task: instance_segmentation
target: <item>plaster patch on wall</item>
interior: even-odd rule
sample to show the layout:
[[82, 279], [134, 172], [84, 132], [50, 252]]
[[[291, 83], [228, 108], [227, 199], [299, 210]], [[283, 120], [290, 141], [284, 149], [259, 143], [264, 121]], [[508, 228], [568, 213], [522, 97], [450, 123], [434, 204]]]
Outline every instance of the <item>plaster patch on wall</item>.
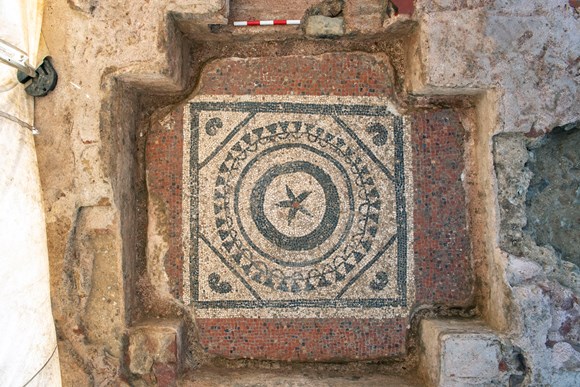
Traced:
[[570, 125], [569, 129], [557, 128], [540, 139], [538, 144], [533, 144], [528, 147], [530, 158], [527, 165], [533, 174], [530, 183], [526, 196], [526, 203], [527, 223], [525, 229], [540, 246], [551, 245], [558, 253], [564, 259], [580, 267], [580, 231], [580, 153], [578, 149], [580, 142], [580, 122]]
[[167, 221], [166, 216], [167, 210], [162, 200], [154, 195], [150, 195], [148, 212], [149, 214], [148, 223], [147, 238], [148, 242], [147, 247], [147, 260], [148, 262], [147, 269], [151, 282], [161, 294], [170, 296], [170, 290], [168, 285], [169, 279], [164, 267], [164, 261], [169, 249], [169, 244], [167, 240]]

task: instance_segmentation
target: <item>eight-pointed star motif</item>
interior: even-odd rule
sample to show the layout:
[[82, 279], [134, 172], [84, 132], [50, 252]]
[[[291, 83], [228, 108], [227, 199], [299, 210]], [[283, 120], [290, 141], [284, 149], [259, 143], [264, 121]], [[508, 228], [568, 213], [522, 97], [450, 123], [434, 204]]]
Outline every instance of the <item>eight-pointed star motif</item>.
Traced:
[[288, 196], [289, 200], [284, 200], [277, 203], [277, 206], [284, 208], [290, 208], [288, 215], [288, 225], [290, 226], [292, 221], [296, 216], [299, 211], [303, 213], [308, 216], [312, 217], [312, 215], [307, 209], [303, 207], [302, 203], [311, 193], [311, 191], [307, 191], [303, 192], [296, 197], [292, 191], [287, 184], [286, 187], [286, 192]]

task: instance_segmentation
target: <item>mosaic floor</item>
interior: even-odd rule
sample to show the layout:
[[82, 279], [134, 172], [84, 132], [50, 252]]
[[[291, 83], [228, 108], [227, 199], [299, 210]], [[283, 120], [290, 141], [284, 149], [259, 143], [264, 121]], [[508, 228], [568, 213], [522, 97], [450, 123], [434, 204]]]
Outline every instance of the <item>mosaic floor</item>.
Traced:
[[376, 98], [284, 97], [241, 97], [214, 97], [197, 97], [185, 108], [183, 189], [184, 195], [184, 238], [191, 265], [184, 265], [183, 297], [192, 303], [198, 318], [265, 317], [394, 317], [405, 316], [413, 299], [414, 283], [412, 265], [412, 188], [410, 135], [406, 118], [397, 114], [387, 101]]
[[[388, 102], [394, 99], [394, 74], [386, 56], [356, 52], [290, 57], [226, 58], [207, 63], [194, 98], [153, 123], [147, 134], [146, 159], [150, 212], [168, 246], [162, 252], [163, 286], [192, 312], [198, 344], [211, 356], [290, 361], [340, 361], [382, 359], [405, 355], [411, 311], [436, 305], [460, 308], [471, 303], [473, 281], [463, 182], [465, 135], [460, 116], [451, 109], [410, 109], [404, 117]], [[153, 255], [151, 265], [160, 265]]]

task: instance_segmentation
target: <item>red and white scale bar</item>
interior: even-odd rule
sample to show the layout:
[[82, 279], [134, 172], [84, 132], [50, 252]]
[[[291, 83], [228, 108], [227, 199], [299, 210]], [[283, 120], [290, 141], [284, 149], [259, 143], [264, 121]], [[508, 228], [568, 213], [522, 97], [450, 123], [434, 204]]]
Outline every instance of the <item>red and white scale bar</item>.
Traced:
[[279, 19], [274, 20], [261, 20], [239, 21], [234, 21], [233, 26], [262, 26], [283, 25], [299, 25], [301, 20], [293, 20]]

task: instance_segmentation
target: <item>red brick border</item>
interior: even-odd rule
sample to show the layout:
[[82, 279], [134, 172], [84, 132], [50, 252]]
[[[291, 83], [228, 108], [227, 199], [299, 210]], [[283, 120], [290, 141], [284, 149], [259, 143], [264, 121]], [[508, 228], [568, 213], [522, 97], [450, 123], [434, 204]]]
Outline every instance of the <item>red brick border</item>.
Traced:
[[399, 318], [382, 320], [372, 319], [245, 319], [203, 319], [200, 324], [200, 343], [207, 352], [231, 358], [274, 359], [288, 361], [344, 361], [362, 359], [378, 359], [403, 354], [405, 350], [406, 319]]
[[472, 273], [470, 263], [471, 249], [468, 237], [465, 194], [461, 177], [464, 170], [464, 130], [456, 113], [450, 110], [413, 113], [411, 126], [412, 130], [414, 188], [414, 243], [416, 290], [416, 304], [440, 304], [450, 306], [464, 306], [470, 302], [472, 286]]
[[149, 199], [154, 196], [161, 200], [167, 211], [166, 223], [169, 246], [165, 262], [165, 269], [169, 279], [169, 286], [172, 295], [177, 298], [181, 297], [182, 288], [183, 252], [181, 234], [182, 236], [182, 169], [183, 147], [183, 109], [179, 108], [173, 111], [168, 118], [166, 126], [159, 122], [152, 123], [151, 128], [147, 135], [146, 157], [147, 180]]

